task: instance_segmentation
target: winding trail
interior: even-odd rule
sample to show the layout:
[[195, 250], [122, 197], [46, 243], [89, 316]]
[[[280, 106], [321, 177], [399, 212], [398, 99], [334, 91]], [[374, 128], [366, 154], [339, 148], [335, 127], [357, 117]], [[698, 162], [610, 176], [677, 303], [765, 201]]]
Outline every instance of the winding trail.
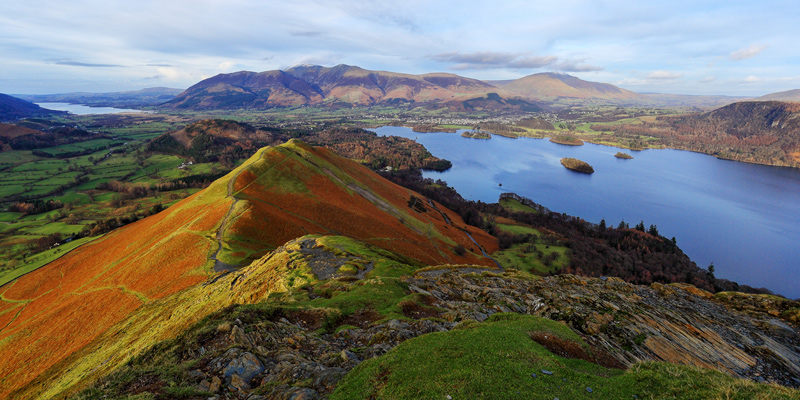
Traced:
[[234, 198], [215, 236], [217, 241], [218, 247], [210, 259], [214, 261], [214, 266], [213, 268], [215, 272], [223, 272], [223, 275], [238, 269], [238, 266], [226, 263], [218, 259], [218, 256], [223, 247], [223, 237], [232, 213], [239, 199], [234, 196], [234, 192], [233, 190], [235, 182], [238, 177], [245, 169], [241, 168], [229, 181], [227, 185], [227, 196]]

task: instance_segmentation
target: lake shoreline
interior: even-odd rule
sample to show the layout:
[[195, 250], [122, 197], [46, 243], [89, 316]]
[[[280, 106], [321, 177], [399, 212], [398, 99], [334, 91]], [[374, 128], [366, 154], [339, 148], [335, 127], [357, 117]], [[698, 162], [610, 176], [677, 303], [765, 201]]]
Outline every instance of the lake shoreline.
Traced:
[[[717, 276], [755, 287], [764, 287], [790, 297], [800, 297], [800, 290], [788, 284], [800, 273], [795, 260], [800, 258], [800, 248], [794, 244], [800, 241], [800, 171], [794, 168], [781, 168], [746, 162], [732, 163], [703, 153], [676, 149], [647, 149], [636, 152], [635, 159], [614, 158], [617, 147], [588, 142], [583, 146], [563, 146], [544, 140], [521, 141], [500, 136], [489, 140], [474, 141], [461, 139], [460, 134], [436, 133], [417, 134], [404, 127], [385, 127], [374, 130], [380, 135], [394, 135], [416, 139], [433, 154], [451, 160], [453, 167], [445, 172], [423, 172], [423, 176], [446, 181], [466, 199], [487, 202], [497, 202], [500, 193], [516, 192], [546, 207], [597, 223], [602, 219], [615, 225], [622, 220], [632, 224], [643, 220], [647, 225], [655, 224], [666, 237], [675, 236], [680, 247], [702, 268], [714, 262]], [[559, 161], [562, 157], [574, 157], [586, 161], [603, 174], [579, 174], [564, 168]], [[760, 265], [758, 274], [752, 274], [752, 265]]]

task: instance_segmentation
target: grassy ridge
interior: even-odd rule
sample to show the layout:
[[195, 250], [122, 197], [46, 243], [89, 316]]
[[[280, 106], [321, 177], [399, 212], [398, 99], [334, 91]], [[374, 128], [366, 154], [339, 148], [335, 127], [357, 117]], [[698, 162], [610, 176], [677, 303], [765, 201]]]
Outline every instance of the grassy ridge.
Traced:
[[581, 338], [564, 325], [543, 318], [513, 314], [494, 314], [485, 323], [466, 322], [451, 332], [427, 334], [404, 342], [383, 356], [363, 362], [344, 378], [330, 398], [335, 400], [376, 398], [397, 400], [454, 398], [487, 399], [626, 399], [637, 398], [660, 399], [751, 399], [755, 398], [790, 399], [798, 394], [793, 390], [730, 377], [720, 372], [692, 367], [660, 363], [639, 364], [626, 371], [608, 368], [579, 359], [566, 358], [554, 354], [533, 340], [533, 335], [557, 343], [572, 342], [574, 347], [588, 348]]

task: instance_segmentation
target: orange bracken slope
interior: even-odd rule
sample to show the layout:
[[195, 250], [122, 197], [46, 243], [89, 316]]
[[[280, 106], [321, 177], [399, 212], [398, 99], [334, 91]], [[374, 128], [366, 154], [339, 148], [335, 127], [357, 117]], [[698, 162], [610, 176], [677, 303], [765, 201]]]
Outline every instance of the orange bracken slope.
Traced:
[[[425, 212], [418, 212], [408, 206], [411, 196], [424, 197], [387, 181], [361, 165], [339, 157], [327, 150], [292, 141], [284, 145], [262, 149], [243, 165], [202, 191], [155, 215], [117, 230], [75, 250], [55, 261], [0, 288], [0, 398], [8, 398], [11, 393], [35, 381], [47, 372], [144, 305], [206, 281], [212, 276], [213, 257], [220, 243], [223, 247], [218, 257], [228, 263], [241, 265], [292, 239], [309, 233], [332, 234], [349, 236], [418, 260], [422, 264], [465, 263], [491, 265], [491, 261], [480, 256], [480, 249], [466, 236], [467, 231], [489, 253], [497, 249], [496, 239], [474, 227], [466, 226], [456, 214], [433, 202], [425, 202]], [[452, 249], [459, 244], [471, 251], [463, 256], [456, 255]]]

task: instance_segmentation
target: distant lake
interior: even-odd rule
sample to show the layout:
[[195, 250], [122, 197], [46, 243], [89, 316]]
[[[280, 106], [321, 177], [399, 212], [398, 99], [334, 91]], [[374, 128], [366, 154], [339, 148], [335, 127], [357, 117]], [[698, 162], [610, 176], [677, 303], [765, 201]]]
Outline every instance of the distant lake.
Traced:
[[[595, 224], [604, 218], [609, 226], [617, 226], [622, 219], [633, 226], [643, 220], [646, 226], [656, 224], [662, 236], [676, 238], [681, 249], [703, 269], [714, 263], [716, 276], [756, 287], [764, 287], [791, 298], [800, 298], [800, 170], [743, 163], [718, 159], [704, 154], [668, 149], [662, 150], [626, 151], [635, 157], [631, 160], [617, 159], [613, 155], [622, 149], [598, 145], [567, 146], [540, 139], [513, 139], [495, 136], [490, 140], [462, 138], [459, 133], [417, 133], [406, 127], [383, 127], [375, 130], [380, 136], [392, 135], [415, 139], [436, 156], [450, 160], [454, 167], [444, 172], [427, 171], [423, 176], [446, 181], [466, 199], [495, 203], [502, 192], [515, 192], [555, 211], [581, 217]], [[575, 157], [594, 166], [595, 174], [587, 175], [567, 170], [560, 163], [561, 157]]]
[[50, 110], [65, 111], [77, 115], [103, 114], [125, 113], [130, 112], [142, 112], [144, 111], [133, 109], [124, 109], [108, 107], [91, 107], [83, 105], [75, 104], [51, 102], [45, 102], [41, 103], [35, 103], [39, 106]]

